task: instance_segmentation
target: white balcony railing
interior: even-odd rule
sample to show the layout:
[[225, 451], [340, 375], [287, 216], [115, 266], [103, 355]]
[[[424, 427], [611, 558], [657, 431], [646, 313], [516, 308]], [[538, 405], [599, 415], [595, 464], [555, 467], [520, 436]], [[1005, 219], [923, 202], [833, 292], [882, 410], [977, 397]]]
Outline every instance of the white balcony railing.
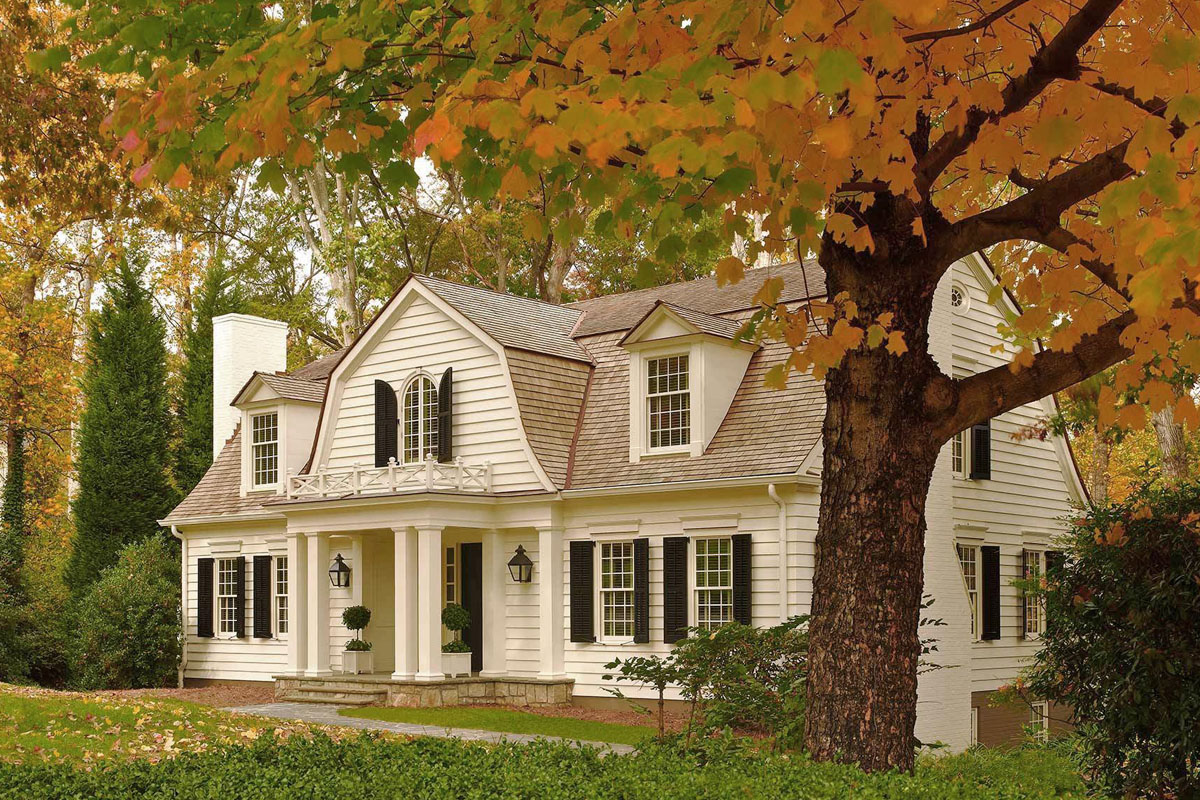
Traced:
[[289, 499], [315, 499], [415, 491], [447, 490], [465, 492], [490, 492], [492, 477], [490, 461], [479, 465], [467, 465], [460, 456], [452, 463], [440, 463], [430, 456], [425, 461], [412, 464], [399, 464], [392, 459], [387, 466], [365, 468], [356, 464], [348, 468], [330, 469], [323, 467], [312, 473], [288, 476], [282, 493]]

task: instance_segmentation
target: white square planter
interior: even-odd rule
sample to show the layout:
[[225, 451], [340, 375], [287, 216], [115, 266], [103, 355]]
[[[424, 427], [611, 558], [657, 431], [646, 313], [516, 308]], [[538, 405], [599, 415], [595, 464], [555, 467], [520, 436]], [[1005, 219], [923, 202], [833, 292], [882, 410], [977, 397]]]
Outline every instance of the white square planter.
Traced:
[[343, 672], [347, 674], [369, 674], [373, 672], [373, 651], [343, 651]]
[[459, 653], [450, 653], [442, 652], [442, 664], [444, 673], [449, 677], [454, 677], [460, 675], [464, 675], [469, 676], [471, 669], [471, 652]]

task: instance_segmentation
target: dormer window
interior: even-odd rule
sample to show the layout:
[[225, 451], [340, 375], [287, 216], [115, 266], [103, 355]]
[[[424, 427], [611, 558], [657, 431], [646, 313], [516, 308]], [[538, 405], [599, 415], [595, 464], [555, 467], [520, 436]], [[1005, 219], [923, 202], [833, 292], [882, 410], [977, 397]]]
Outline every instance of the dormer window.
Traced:
[[691, 440], [691, 395], [689, 387], [689, 355], [683, 354], [647, 360], [647, 388], [649, 448], [653, 450], [688, 446]]
[[405, 391], [403, 399], [403, 463], [416, 463], [422, 461], [429, 454], [438, 455], [438, 391], [430, 377], [421, 375], [411, 381]]
[[279, 478], [279, 425], [277, 412], [251, 415], [252, 441], [251, 462], [253, 487], [259, 488], [277, 485]]

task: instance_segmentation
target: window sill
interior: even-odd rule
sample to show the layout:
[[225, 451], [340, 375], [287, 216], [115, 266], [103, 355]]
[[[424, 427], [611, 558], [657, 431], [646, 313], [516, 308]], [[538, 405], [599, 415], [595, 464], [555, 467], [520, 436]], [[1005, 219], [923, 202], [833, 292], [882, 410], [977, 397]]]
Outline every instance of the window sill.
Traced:
[[641, 459], [652, 459], [657, 457], [687, 455], [691, 456], [692, 450], [690, 444], [685, 446], [666, 448], [659, 448], [643, 452], [640, 456]]

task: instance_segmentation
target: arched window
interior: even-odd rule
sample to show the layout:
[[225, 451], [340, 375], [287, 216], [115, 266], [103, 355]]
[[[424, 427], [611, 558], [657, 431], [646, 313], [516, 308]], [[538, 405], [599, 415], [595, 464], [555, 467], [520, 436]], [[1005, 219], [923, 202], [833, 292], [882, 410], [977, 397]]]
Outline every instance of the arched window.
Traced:
[[431, 452], [436, 459], [438, 447], [438, 405], [437, 390], [432, 380], [422, 375], [412, 380], [405, 390], [403, 397], [403, 463], [414, 463], [422, 461]]

